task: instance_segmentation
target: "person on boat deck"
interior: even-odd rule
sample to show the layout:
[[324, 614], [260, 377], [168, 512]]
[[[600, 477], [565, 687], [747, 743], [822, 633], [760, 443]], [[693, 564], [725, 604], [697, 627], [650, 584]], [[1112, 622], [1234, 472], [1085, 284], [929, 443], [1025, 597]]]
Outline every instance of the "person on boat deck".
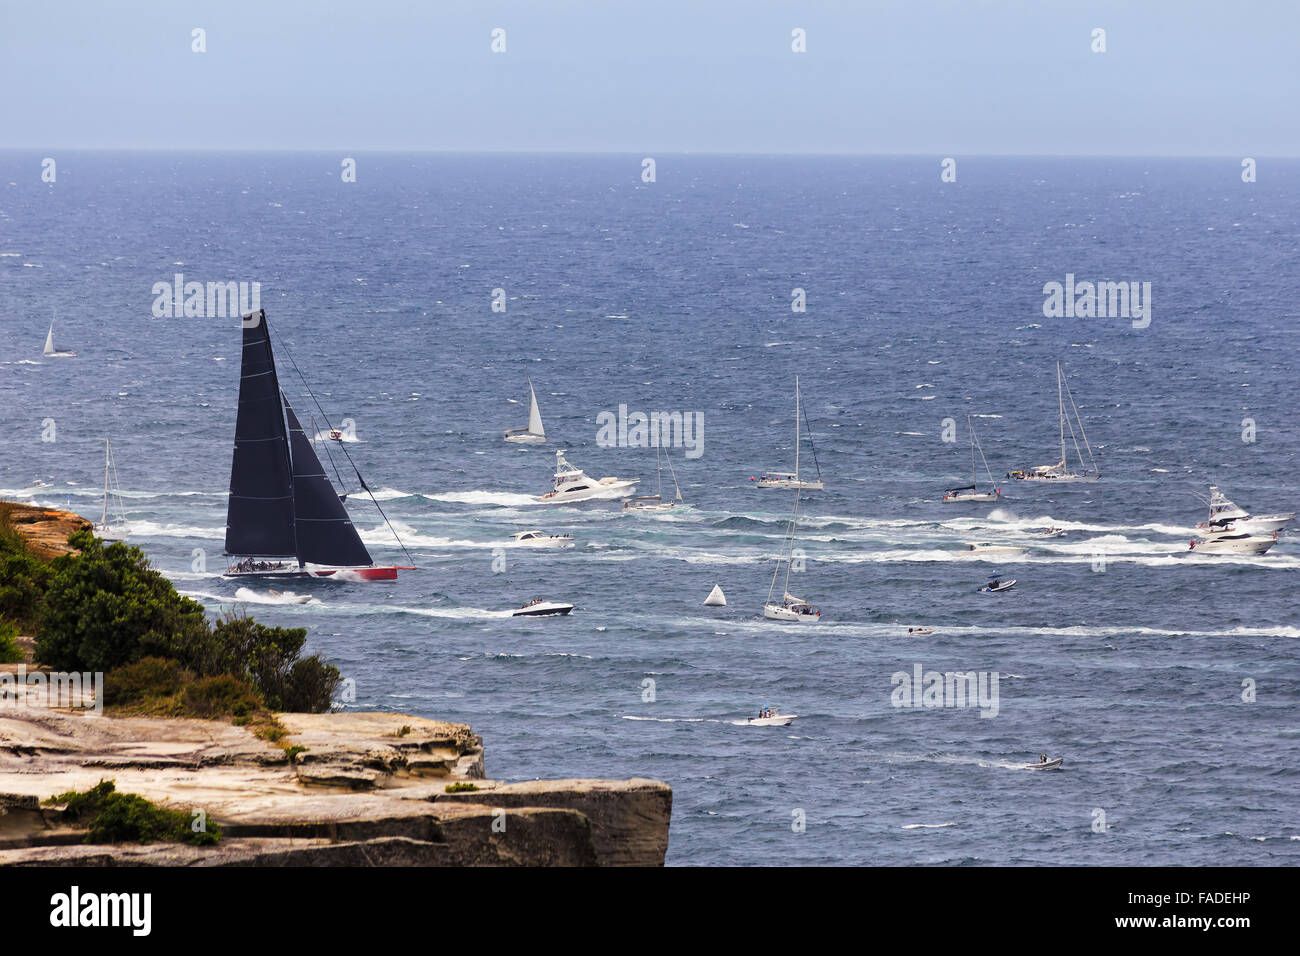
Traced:
[[1047, 755], [1044, 753], [1040, 755], [1040, 763], [1046, 763], [1047, 761]]

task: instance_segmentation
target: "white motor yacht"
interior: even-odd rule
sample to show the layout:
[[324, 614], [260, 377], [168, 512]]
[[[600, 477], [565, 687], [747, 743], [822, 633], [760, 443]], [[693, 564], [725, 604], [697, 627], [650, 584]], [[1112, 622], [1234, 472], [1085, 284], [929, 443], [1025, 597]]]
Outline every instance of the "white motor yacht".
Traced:
[[552, 503], [570, 502], [598, 498], [626, 498], [639, 479], [626, 480], [615, 477], [591, 478], [582, 471], [568, 463], [564, 456], [564, 450], [557, 450], [556, 455], [556, 470], [551, 491], [541, 497], [541, 501]]

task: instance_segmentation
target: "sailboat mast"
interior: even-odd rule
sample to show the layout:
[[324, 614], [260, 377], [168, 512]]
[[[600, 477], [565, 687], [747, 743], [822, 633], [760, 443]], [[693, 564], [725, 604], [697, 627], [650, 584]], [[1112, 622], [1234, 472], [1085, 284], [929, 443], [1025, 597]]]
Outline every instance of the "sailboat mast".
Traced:
[[1064, 469], [1065, 461], [1065, 447], [1064, 436], [1065, 420], [1063, 404], [1062, 383], [1062, 372], [1059, 360], [1057, 364], [1058, 374], [1058, 399], [1060, 426], [1060, 451], [1062, 466]]
[[797, 515], [799, 500], [799, 491], [796, 487], [794, 510], [792, 516], [789, 549], [786, 559], [786, 573], [784, 585], [784, 591], [782, 599], [783, 606], [786, 601], [786, 595], [789, 595], [789, 578], [791, 569], [793, 554], [793, 548], [797, 524]]
[[968, 433], [970, 440], [970, 445], [972, 465], [972, 482], [973, 490], [977, 491], [977, 473], [975, 463], [975, 450], [974, 435], [971, 421], [971, 417], [968, 413]]
[[799, 431], [800, 409], [799, 380], [798, 375], [796, 375], [796, 404], [795, 427], [795, 480], [799, 481]]
[[103, 498], [103, 507], [101, 519], [101, 527], [106, 534], [108, 524], [107, 520], [109, 492], [109, 439], [106, 438], [105, 445], [104, 497]]

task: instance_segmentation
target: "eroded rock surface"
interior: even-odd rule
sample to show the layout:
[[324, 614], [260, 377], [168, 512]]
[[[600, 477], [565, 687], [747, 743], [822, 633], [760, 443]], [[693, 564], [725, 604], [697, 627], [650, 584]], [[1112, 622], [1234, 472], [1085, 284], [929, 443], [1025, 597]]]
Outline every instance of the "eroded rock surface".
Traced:
[[[468, 726], [388, 713], [280, 714], [291, 752], [255, 737], [248, 729], [214, 721], [129, 717], [87, 717], [59, 711], [0, 705], [0, 865], [662, 865], [667, 845], [672, 790], [658, 780], [563, 780], [504, 783], [485, 780], [482, 741]], [[216, 848], [196, 848], [172, 844], [91, 846], [43, 800], [67, 791], [88, 789], [104, 779], [112, 779], [118, 789], [191, 814], [198, 811], [222, 826], [224, 837]], [[454, 784], [476, 786], [476, 791], [446, 792]]]

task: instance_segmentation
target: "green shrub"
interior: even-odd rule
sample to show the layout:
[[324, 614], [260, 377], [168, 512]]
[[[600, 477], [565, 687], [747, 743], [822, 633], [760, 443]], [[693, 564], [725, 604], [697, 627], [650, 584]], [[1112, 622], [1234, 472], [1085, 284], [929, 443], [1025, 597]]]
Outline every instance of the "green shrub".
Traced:
[[19, 663], [25, 660], [25, 656], [22, 650], [17, 644], [15, 639], [18, 635], [18, 630], [14, 625], [0, 618], [0, 663]]
[[184, 686], [177, 699], [181, 715], [207, 719], [226, 716], [246, 717], [261, 708], [261, 701], [256, 692], [248, 683], [230, 675], [217, 675], [210, 677], [204, 677]]
[[60, 556], [51, 563], [52, 574], [40, 609], [35, 652], [36, 660], [56, 670], [106, 672], [149, 655], [175, 656], [166, 651], [175, 643], [201, 639], [207, 628], [202, 606], [179, 595], [164, 576], [150, 568], [141, 549], [117, 543], [106, 546], [87, 531], [71, 535], [68, 542], [82, 553]]
[[155, 842], [182, 842], [200, 846], [215, 845], [221, 838], [221, 827], [209, 821], [204, 832], [194, 832], [191, 825], [191, 816], [183, 812], [162, 808], [137, 795], [117, 793], [113, 780], [104, 780], [88, 791], [80, 792], [71, 791], [48, 799], [45, 804], [66, 804], [65, 817], [88, 828], [86, 843]]
[[169, 697], [177, 693], [185, 683], [193, 679], [193, 674], [187, 671], [178, 661], [155, 657], [145, 657], [135, 663], [116, 668], [105, 676], [104, 701], [106, 705], [126, 705], [156, 698]]
[[479, 787], [472, 783], [459, 782], [446, 785], [445, 790], [446, 793], [470, 792], [478, 791]]
[[40, 604], [51, 574], [49, 565], [31, 553], [24, 537], [14, 529], [10, 519], [11, 504], [0, 502], [0, 617], [6, 618], [28, 633], [35, 629]]

